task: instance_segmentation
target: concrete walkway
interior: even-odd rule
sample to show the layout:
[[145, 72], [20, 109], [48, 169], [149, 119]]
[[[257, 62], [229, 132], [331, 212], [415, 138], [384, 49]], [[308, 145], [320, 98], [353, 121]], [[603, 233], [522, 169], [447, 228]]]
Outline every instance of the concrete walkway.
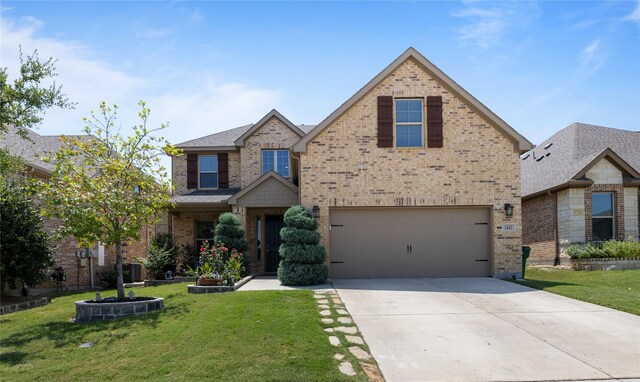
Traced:
[[249, 291], [272, 290], [309, 290], [322, 291], [329, 290], [333, 291], [335, 289], [329, 284], [324, 284], [312, 286], [293, 287], [287, 286], [282, 285], [276, 276], [256, 276], [246, 284], [237, 291]]
[[640, 380], [640, 317], [503, 281], [489, 278], [451, 278], [447, 279], [389, 279], [333, 280], [333, 284], [360, 330], [387, 381], [497, 381]]

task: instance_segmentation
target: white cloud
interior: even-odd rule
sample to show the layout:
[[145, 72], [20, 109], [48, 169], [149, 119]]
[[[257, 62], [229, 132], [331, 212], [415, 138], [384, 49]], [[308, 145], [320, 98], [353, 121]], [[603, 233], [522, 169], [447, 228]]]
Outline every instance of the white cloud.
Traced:
[[635, 8], [630, 14], [625, 17], [626, 20], [639, 21], [640, 23], [640, 1], [638, 1]]
[[589, 76], [597, 72], [605, 63], [607, 58], [601, 46], [601, 40], [594, 40], [586, 47], [581, 51], [579, 56], [580, 66], [580, 73], [585, 76]]
[[500, 42], [509, 31], [515, 28], [525, 28], [531, 20], [539, 14], [536, 3], [521, 2], [509, 2], [491, 3], [465, 2], [465, 7], [457, 10], [451, 14], [455, 17], [466, 19], [467, 23], [459, 28], [459, 38], [463, 41], [467, 41], [477, 46], [482, 49], [486, 49]]

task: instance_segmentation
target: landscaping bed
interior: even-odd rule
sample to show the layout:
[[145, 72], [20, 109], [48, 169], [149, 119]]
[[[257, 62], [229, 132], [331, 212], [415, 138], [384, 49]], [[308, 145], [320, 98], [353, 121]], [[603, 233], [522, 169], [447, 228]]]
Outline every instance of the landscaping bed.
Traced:
[[635, 314], [640, 316], [640, 270], [608, 271], [576, 271], [564, 269], [542, 268], [535, 268], [531, 267], [526, 269], [526, 279], [513, 281], [526, 286], [554, 293], [592, 303]]
[[193, 294], [219, 293], [224, 292], [230, 292], [234, 291], [238, 289], [244, 285], [254, 277], [252, 276], [247, 276], [237, 282], [232, 286], [222, 285], [188, 285], [188, 293]]
[[[93, 299], [95, 292], [55, 298], [52, 303], [37, 309], [0, 316], [0, 376], [7, 381], [95, 380], [155, 380], [286, 381], [367, 381], [365, 374], [357, 368], [357, 376], [348, 377], [338, 371], [341, 361], [334, 358], [336, 349], [327, 339], [315, 299], [311, 291], [268, 291], [214, 294], [205, 298], [187, 293], [183, 283], [135, 290], [136, 294], [145, 294], [166, 298], [163, 312], [152, 312], [145, 315], [79, 325], [69, 322], [74, 315], [73, 301]], [[93, 343], [92, 347], [78, 348], [84, 343]]]

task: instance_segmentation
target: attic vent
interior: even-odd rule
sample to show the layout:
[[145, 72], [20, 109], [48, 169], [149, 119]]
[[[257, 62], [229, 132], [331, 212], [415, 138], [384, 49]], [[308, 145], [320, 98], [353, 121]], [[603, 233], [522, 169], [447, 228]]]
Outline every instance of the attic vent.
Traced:
[[538, 158], [535, 160], [538, 162], [545, 158], [545, 156], [542, 156]]
[[548, 143], [548, 144], [544, 146], [544, 149], [548, 149], [554, 144], [552, 143]]
[[545, 156], [547, 157], [550, 156], [551, 153], [547, 153]]
[[530, 154], [528, 153], [526, 154], [524, 154], [521, 158], [521, 160], [526, 160], [529, 156], [530, 158]]

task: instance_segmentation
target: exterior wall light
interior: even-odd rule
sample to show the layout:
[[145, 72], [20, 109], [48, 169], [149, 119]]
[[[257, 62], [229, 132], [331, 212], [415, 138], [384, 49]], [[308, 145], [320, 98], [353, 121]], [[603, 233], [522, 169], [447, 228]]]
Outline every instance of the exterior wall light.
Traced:
[[513, 215], [514, 207], [512, 204], [506, 203], [505, 203], [504, 207], [506, 216], [508, 217], [512, 217]]
[[320, 210], [319, 206], [315, 205], [314, 205], [312, 209], [312, 214], [315, 219], [318, 219], [320, 216]]

